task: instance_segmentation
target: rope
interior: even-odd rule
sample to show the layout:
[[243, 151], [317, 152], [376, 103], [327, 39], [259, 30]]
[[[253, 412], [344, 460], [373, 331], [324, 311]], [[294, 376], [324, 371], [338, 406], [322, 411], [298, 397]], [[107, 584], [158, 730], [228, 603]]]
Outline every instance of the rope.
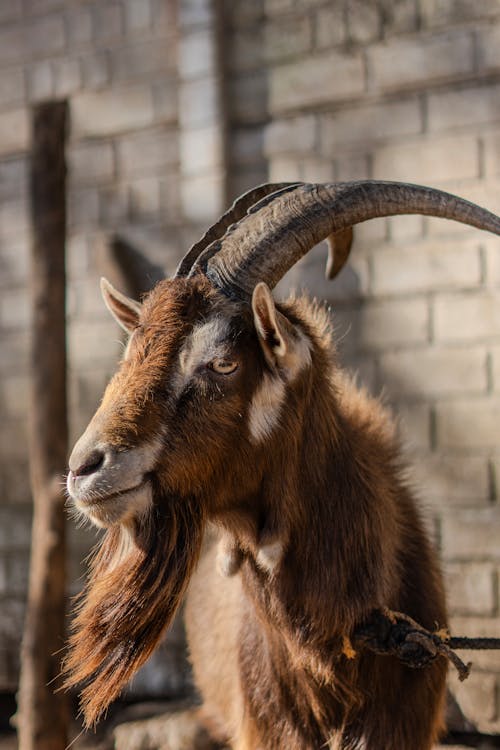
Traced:
[[351, 639], [354, 646], [368, 649], [379, 655], [392, 655], [411, 668], [421, 668], [426, 666], [439, 656], [447, 658], [456, 669], [461, 681], [467, 679], [471, 670], [471, 663], [466, 664], [456, 655], [455, 650], [468, 649], [472, 650], [491, 649], [500, 649], [500, 638], [483, 637], [479, 638], [451, 637], [447, 630], [429, 631], [407, 615], [384, 608], [373, 612], [371, 618], [356, 629]]
[[469, 638], [467, 637], [450, 637], [448, 644], [452, 649], [461, 650], [500, 650], [500, 638], [488, 637]]

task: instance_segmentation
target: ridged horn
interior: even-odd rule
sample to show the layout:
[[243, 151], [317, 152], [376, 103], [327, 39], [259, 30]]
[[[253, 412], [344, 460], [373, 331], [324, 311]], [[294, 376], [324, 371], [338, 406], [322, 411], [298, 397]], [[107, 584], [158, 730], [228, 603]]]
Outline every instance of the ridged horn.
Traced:
[[[202, 238], [193, 245], [180, 262], [175, 275], [177, 277], [184, 277], [188, 275], [201, 253], [209, 246], [221, 238], [231, 226], [245, 215], [251, 207], [269, 195], [289, 190], [301, 184], [297, 182], [289, 182], [287, 183], [264, 183], [248, 191], [235, 200], [231, 207], [206, 231]], [[213, 248], [213, 252], [217, 252], [217, 248]]]
[[495, 233], [500, 235], [500, 217], [470, 202], [448, 193], [432, 188], [404, 183], [375, 181], [359, 181], [347, 183], [300, 184], [270, 195], [253, 206], [247, 214], [229, 228], [223, 237], [210, 245], [200, 254], [191, 272], [202, 272], [228, 296], [248, 301], [258, 281], [264, 281], [272, 288], [295, 263], [315, 245], [326, 238], [334, 236], [333, 249], [337, 244], [342, 250], [344, 258], [330, 263], [331, 272], [336, 274], [347, 258], [350, 242], [349, 229], [354, 225], [376, 217], [406, 214], [418, 214], [447, 218]]

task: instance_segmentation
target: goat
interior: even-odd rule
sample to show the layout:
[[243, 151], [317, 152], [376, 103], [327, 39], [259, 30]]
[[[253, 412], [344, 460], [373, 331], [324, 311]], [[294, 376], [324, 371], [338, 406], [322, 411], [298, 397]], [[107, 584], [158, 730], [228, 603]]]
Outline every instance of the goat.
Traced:
[[[404, 475], [393, 424], [381, 404], [356, 387], [337, 365], [326, 312], [302, 296], [276, 305], [270, 290], [301, 255], [322, 239], [330, 238], [329, 276], [336, 275], [347, 259], [355, 224], [377, 216], [412, 213], [446, 217], [500, 234], [500, 218], [468, 202], [431, 188], [395, 183], [369, 181], [320, 185], [295, 183], [261, 186], [241, 197], [186, 255], [173, 279], [160, 281], [141, 304], [124, 296], [103, 279], [102, 290], [107, 307], [130, 336], [121, 365], [104, 393], [103, 401], [69, 458], [68, 492], [78, 509], [92, 522], [107, 529], [75, 618], [65, 670], [67, 687], [83, 684], [82, 707], [87, 725], [93, 724], [159, 642], [190, 585], [186, 608], [187, 632], [196, 683], [203, 697], [202, 718], [214, 736], [237, 750], [310, 750], [326, 746], [346, 750], [429, 750], [441, 730], [447, 663], [440, 657], [424, 670], [413, 670], [393, 658], [351, 648], [349, 637], [374, 611], [386, 608], [405, 612], [427, 628], [446, 625], [445, 597], [438, 563]], [[214, 527], [219, 540], [201, 546], [208, 527]]]

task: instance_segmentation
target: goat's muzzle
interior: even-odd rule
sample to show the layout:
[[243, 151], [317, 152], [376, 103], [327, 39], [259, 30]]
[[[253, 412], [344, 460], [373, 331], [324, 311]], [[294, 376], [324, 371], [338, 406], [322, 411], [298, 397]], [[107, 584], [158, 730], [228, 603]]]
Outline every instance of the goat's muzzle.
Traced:
[[69, 459], [69, 471], [67, 479], [67, 491], [77, 509], [98, 526], [108, 527], [118, 523], [125, 522], [144, 513], [150, 506], [152, 499], [150, 476], [154, 468], [160, 447], [149, 442], [134, 448], [120, 449], [99, 441], [94, 431], [89, 427], [77, 442]]

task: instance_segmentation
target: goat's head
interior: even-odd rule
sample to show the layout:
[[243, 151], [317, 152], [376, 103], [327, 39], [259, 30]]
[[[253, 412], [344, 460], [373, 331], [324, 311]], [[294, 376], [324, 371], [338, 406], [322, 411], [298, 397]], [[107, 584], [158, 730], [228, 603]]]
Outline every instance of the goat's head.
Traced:
[[[68, 487], [77, 507], [97, 525], [108, 527], [120, 522], [134, 536], [158, 496], [203, 498], [203, 510], [209, 515], [220, 514], [257, 488], [255, 466], [251, 459], [252, 450], [270, 430], [284, 395], [284, 384], [293, 378], [311, 358], [305, 336], [276, 310], [268, 287], [262, 282], [254, 291], [251, 307], [228, 299], [214, 288], [203, 275], [189, 279], [179, 278], [160, 282], [141, 305], [124, 297], [103, 279], [102, 290], [110, 310], [130, 335], [120, 368], [106, 389], [101, 405], [71, 454]], [[274, 372], [279, 372], [280, 388], [270, 386], [259, 398], [259, 385]], [[248, 476], [234, 476], [230, 469], [239, 455], [249, 470]], [[267, 395], [267, 410], [258, 405]]]
[[140, 305], [103, 282], [103, 294], [109, 309], [130, 336], [121, 365], [106, 391], [101, 405], [71, 454], [67, 489], [76, 506], [97, 525], [107, 527], [106, 537], [94, 561], [93, 571], [77, 617], [67, 665], [68, 683], [89, 682], [83, 693], [85, 719], [91, 724], [150, 654], [176, 610], [199, 554], [205, 520], [221, 519], [258, 496], [268, 441], [277, 427], [288, 388], [312, 367], [311, 344], [306, 330], [275, 307], [270, 290], [297, 259], [322, 239], [330, 238], [329, 276], [337, 274], [347, 258], [352, 238], [352, 225], [376, 216], [421, 213], [452, 218], [500, 234], [500, 219], [474, 205], [436, 190], [393, 183], [364, 182], [327, 185], [280, 184], [262, 186], [242, 197], [185, 256], [174, 279], [160, 282]]

